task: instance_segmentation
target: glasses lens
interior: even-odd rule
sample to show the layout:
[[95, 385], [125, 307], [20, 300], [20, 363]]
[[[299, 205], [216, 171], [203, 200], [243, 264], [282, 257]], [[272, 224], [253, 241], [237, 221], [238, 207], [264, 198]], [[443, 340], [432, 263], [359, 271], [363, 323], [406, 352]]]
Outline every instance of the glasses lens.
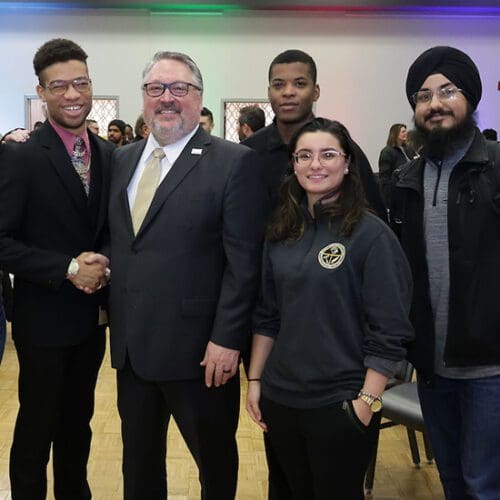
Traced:
[[184, 96], [188, 93], [189, 87], [188, 83], [182, 82], [173, 82], [170, 86], [170, 92], [174, 95], [179, 97]]
[[320, 160], [321, 164], [326, 165], [332, 164], [336, 159], [340, 157], [341, 153], [335, 150], [327, 150], [329, 151], [324, 151], [320, 153]]
[[48, 84], [47, 87], [52, 93], [57, 95], [64, 94], [66, 91], [68, 87], [68, 83], [63, 81], [55, 81]]
[[149, 84], [145, 84], [144, 87], [146, 91], [147, 94], [151, 97], [157, 97], [161, 96], [164, 92], [165, 91], [165, 87], [161, 84], [153, 83]]
[[300, 152], [295, 155], [295, 157], [296, 163], [300, 166], [306, 166], [311, 162], [312, 158], [312, 154], [308, 152]]
[[457, 94], [458, 90], [457, 88], [453, 87], [446, 87], [438, 90], [438, 97], [442, 100], [447, 100], [454, 99]]
[[80, 79], [73, 81], [73, 86], [78, 92], [83, 93], [87, 92], [91, 89], [90, 88], [91, 81], [87, 79]]
[[432, 98], [432, 91], [426, 90], [421, 90], [423, 91], [419, 91], [414, 94], [414, 101], [416, 104], [421, 103], [425, 103], [429, 102]]

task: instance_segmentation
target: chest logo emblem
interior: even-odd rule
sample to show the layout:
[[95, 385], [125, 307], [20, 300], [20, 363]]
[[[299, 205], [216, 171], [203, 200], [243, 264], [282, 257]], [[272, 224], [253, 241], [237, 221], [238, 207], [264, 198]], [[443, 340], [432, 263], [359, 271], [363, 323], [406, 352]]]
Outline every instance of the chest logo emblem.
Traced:
[[344, 260], [346, 252], [344, 245], [337, 243], [331, 243], [320, 250], [318, 254], [318, 261], [320, 265], [324, 268], [329, 269], [334, 269], [340, 266]]

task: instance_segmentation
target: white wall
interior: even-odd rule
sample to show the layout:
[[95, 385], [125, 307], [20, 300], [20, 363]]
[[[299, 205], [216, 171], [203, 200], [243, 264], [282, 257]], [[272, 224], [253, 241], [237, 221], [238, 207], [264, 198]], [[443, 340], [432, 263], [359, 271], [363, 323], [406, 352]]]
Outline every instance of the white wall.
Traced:
[[144, 64], [156, 50], [175, 50], [188, 53], [200, 66], [205, 82], [205, 104], [214, 112], [217, 132], [221, 134], [221, 98], [262, 98], [266, 96], [268, 65], [275, 55], [288, 48], [300, 48], [311, 54], [318, 64], [321, 96], [316, 109], [317, 115], [335, 118], [345, 123], [365, 151], [376, 170], [379, 149], [384, 145], [390, 124], [401, 121], [411, 124], [411, 111], [404, 92], [404, 83], [408, 66], [425, 49], [434, 45], [452, 45], [466, 51], [478, 65], [483, 79], [483, 99], [478, 111], [480, 128], [492, 127], [500, 130], [500, 92], [496, 89], [500, 76], [500, 18], [347, 16], [282, 13], [270, 14], [247, 13], [221, 16], [174, 15], [152, 16], [143, 11], [122, 12], [102, 10], [84, 11], [52, 11], [22, 12], [0, 11], [0, 47], [2, 73], [0, 79], [0, 131], [24, 124], [24, 94], [34, 94], [35, 81], [31, 64], [34, 53], [43, 42], [54, 37], [68, 37], [81, 44], [89, 55], [89, 64], [95, 94], [120, 95], [120, 117], [132, 123], [141, 110], [140, 77]]

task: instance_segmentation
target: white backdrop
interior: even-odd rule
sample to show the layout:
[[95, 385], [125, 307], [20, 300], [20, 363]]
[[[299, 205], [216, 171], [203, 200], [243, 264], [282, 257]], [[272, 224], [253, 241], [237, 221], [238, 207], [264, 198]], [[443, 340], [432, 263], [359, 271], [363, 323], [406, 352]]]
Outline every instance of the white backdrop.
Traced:
[[317, 115], [335, 118], [345, 123], [365, 151], [376, 171], [379, 151], [385, 143], [389, 126], [396, 121], [411, 124], [411, 111], [404, 92], [404, 83], [408, 66], [425, 49], [434, 45], [453, 45], [469, 53], [480, 69], [484, 90], [479, 112], [479, 126], [500, 129], [500, 92], [496, 89], [500, 78], [500, 18], [368, 16], [350, 16], [329, 14], [247, 13], [207, 16], [151, 15], [144, 11], [123, 12], [104, 10], [67, 10], [63, 11], [0, 11], [0, 52], [2, 73], [0, 79], [0, 131], [24, 124], [24, 94], [33, 94], [36, 82], [31, 66], [35, 50], [45, 41], [54, 37], [68, 37], [81, 44], [90, 56], [88, 62], [96, 94], [120, 95], [120, 118], [133, 124], [141, 109], [140, 85], [142, 68], [156, 50], [174, 50], [189, 53], [200, 67], [205, 81], [205, 105], [214, 112], [217, 134], [222, 130], [221, 99], [266, 98], [268, 66], [274, 56], [284, 49], [299, 48], [311, 54], [317, 62], [321, 96], [316, 108]]

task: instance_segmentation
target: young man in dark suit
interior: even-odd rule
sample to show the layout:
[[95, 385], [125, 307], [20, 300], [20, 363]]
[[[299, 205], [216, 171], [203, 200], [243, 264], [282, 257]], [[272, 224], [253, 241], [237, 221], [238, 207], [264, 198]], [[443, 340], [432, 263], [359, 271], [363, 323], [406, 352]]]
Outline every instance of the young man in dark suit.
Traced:
[[101, 287], [106, 283], [106, 258], [92, 265], [85, 262], [86, 253], [102, 246], [101, 240], [106, 221], [109, 164], [113, 147], [93, 134], [86, 132], [85, 120], [92, 106], [92, 86], [86, 62], [87, 54], [71, 40], [54, 39], [41, 46], [34, 57], [34, 68], [39, 80], [36, 92], [47, 105], [48, 119], [24, 144], [3, 144], [0, 160], [0, 268], [15, 275], [12, 331], [19, 362], [19, 408], [10, 458], [10, 470], [12, 498], [18, 500], [37, 500], [46, 498], [46, 471], [51, 445], [53, 453], [55, 499], [91, 499], [86, 473], [91, 436], [89, 423], [93, 413], [95, 383], [104, 352], [105, 336], [100, 307], [106, 301]]
[[174, 417], [199, 468], [202, 496], [204, 500], [231, 500], [236, 492], [238, 459], [235, 435], [239, 412], [239, 384], [238, 369], [239, 351], [248, 341], [250, 318], [259, 284], [262, 241], [267, 210], [267, 202], [255, 153], [245, 147], [209, 135], [198, 125], [202, 104], [203, 81], [198, 68], [191, 58], [180, 53], [162, 52], [156, 55], [143, 74], [144, 119], [151, 131], [148, 139], [116, 150], [113, 158], [109, 213], [113, 283], [110, 302], [112, 364], [118, 371], [118, 404], [121, 417], [124, 448], [124, 494], [126, 500], [163, 499], [167, 494], [165, 462], [167, 428], [170, 417]]

